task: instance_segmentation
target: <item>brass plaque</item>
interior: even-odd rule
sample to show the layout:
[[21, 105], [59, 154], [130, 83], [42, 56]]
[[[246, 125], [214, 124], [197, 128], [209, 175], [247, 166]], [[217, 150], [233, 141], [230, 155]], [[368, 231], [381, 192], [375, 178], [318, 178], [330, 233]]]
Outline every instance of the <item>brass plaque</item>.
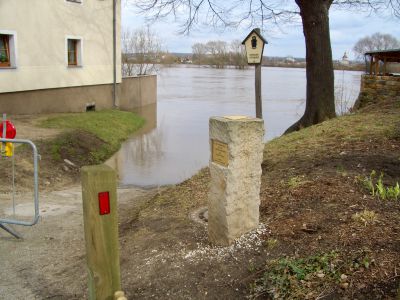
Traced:
[[212, 162], [214, 162], [223, 166], [227, 167], [229, 163], [229, 159], [228, 144], [221, 142], [217, 140], [212, 140]]

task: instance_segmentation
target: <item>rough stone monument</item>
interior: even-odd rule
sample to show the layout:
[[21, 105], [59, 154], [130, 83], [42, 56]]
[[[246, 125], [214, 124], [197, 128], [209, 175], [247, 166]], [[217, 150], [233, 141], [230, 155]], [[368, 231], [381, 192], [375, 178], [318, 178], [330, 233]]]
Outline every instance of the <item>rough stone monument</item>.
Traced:
[[229, 116], [225, 117], [214, 117], [210, 118], [209, 126], [211, 154], [210, 163], [211, 183], [208, 202], [208, 231], [210, 242], [216, 245], [226, 246], [242, 235], [258, 227], [259, 219], [260, 192], [263, 152], [264, 123], [262, 119], [239, 116]]

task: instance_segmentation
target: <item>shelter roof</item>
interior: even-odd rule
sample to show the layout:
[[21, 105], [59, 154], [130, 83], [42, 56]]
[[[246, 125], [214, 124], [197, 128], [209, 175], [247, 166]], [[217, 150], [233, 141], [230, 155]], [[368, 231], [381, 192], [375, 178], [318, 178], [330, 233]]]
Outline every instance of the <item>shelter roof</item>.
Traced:
[[390, 49], [386, 50], [383, 50], [369, 51], [364, 54], [365, 56], [367, 55], [375, 57], [381, 60], [385, 60], [388, 62], [400, 62], [400, 49]]
[[254, 29], [253, 29], [242, 42], [242, 44], [245, 44], [246, 40], [253, 34], [255, 34], [266, 44], [268, 44], [267, 40], [261, 35], [262, 34], [256, 31], [258, 30]]

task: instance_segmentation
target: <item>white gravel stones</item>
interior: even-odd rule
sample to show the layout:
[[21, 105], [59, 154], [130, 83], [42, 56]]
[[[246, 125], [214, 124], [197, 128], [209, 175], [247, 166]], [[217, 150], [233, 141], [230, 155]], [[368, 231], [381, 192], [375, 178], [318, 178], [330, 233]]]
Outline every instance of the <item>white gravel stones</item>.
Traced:
[[223, 247], [221, 246], [214, 246], [198, 244], [197, 249], [188, 251], [182, 251], [182, 255], [184, 259], [188, 261], [195, 262], [202, 260], [222, 260], [229, 256], [235, 259], [236, 254], [241, 251], [247, 251], [252, 250], [257, 251], [263, 244], [264, 238], [262, 237], [270, 233], [270, 232], [266, 225], [261, 223], [257, 228], [243, 235], [239, 238], [235, 239], [230, 246]]

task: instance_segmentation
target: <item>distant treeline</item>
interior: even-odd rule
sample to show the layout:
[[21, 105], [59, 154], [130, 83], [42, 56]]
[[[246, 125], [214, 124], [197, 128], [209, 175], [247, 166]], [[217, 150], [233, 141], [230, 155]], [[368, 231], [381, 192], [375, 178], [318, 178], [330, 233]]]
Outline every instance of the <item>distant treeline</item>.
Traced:
[[[275, 57], [275, 59], [271, 59], [270, 57], [263, 57], [263, 61], [262, 64], [263, 66], [274, 67], [295, 68], [306, 68], [306, 62], [304, 61], [288, 61], [287, 58], [280, 58], [278, 61]], [[366, 68], [364, 63], [354, 63], [346, 65], [343, 64], [339, 62], [333, 62], [333, 66], [335, 70], [359, 71], [365, 71]]]
[[[202, 54], [198, 55], [187, 53], [172, 53], [164, 52], [157, 55], [158, 56], [153, 55], [123, 54], [124, 57], [128, 56], [128, 58], [124, 60], [137, 64], [143, 63], [150, 64], [170, 65], [171, 66], [175, 64], [185, 64], [208, 65], [217, 68], [224, 68], [230, 66], [240, 69], [244, 69], [248, 66], [247, 61], [245, 56], [236, 54], [231, 52], [226, 54]], [[274, 67], [297, 68], [306, 68], [306, 63], [304, 58], [278, 57], [271, 57], [263, 56], [262, 66]], [[357, 62], [353, 62], [347, 65], [345, 65], [337, 61], [333, 61], [334, 70], [366, 71], [365, 63]]]
[[[203, 43], [196, 43], [192, 45], [192, 53], [171, 53], [163, 49], [160, 39], [157, 36], [148, 26], [135, 31], [123, 30], [121, 47], [122, 49], [122, 68], [124, 76], [130, 76], [157, 73], [160, 65], [188, 64], [205, 65], [217, 68], [233, 67], [239, 69], [243, 69], [248, 67], [245, 48], [239, 39], [228, 42], [218, 40], [214, 40]], [[262, 62], [262, 66], [298, 68], [306, 68], [306, 58], [295, 58], [291, 56], [284, 57], [264, 56]], [[365, 64], [352, 62], [343, 59], [342, 61], [333, 61], [334, 68], [341, 70], [365, 70]]]
[[209, 65], [216, 68], [223, 68], [227, 66], [233, 66], [239, 69], [243, 69], [247, 66], [246, 53], [244, 47], [239, 40], [235, 40], [229, 43], [222, 41], [217, 40], [215, 41], [209, 41], [205, 43], [195, 43], [192, 47], [192, 63], [199, 65]]

